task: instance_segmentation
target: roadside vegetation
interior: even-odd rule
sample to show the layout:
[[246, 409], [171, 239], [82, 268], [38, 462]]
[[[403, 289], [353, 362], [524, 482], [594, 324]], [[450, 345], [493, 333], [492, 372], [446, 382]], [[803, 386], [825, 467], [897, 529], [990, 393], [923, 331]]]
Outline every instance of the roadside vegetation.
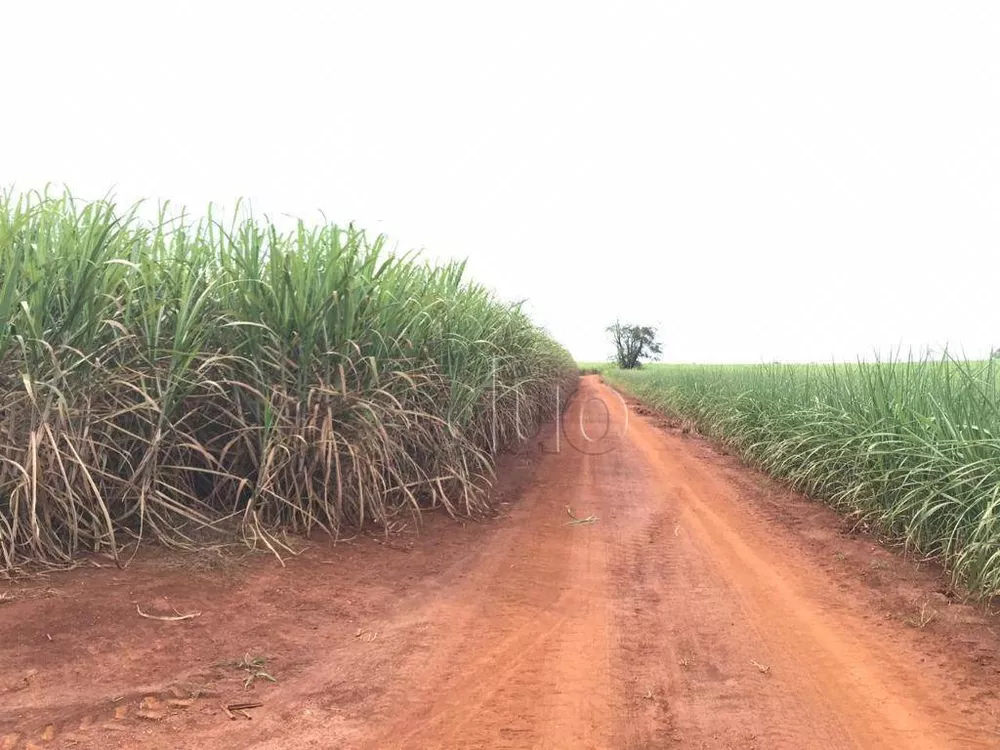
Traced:
[[384, 524], [401, 510], [439, 506], [454, 514], [475, 514], [486, 507], [482, 487], [491, 475], [492, 455], [516, 439], [518, 424], [529, 425], [555, 408], [556, 384], [564, 396], [572, 391], [578, 370], [569, 355], [520, 311], [464, 277], [462, 262], [438, 266], [384, 252], [382, 239], [351, 227], [299, 225], [288, 233], [247, 214], [224, 226], [209, 216], [196, 222], [166, 217], [149, 223], [109, 202], [78, 203], [70, 195], [0, 194], [0, 571], [28, 562], [62, 563], [82, 551], [105, 550], [119, 557], [125, 544], [147, 538], [185, 546], [222, 534], [281, 553], [281, 532], [338, 534], [345, 525]]
[[627, 371], [606, 365], [601, 369], [606, 381], [670, 416], [693, 421], [700, 432], [724, 442], [750, 463], [775, 476], [789, 480], [796, 489], [826, 501], [921, 554], [942, 559], [957, 581], [984, 596], [1000, 592], [1000, 361], [975, 362], [946, 359], [942, 361], [914, 360], [864, 364], [723, 366], [654, 365]]

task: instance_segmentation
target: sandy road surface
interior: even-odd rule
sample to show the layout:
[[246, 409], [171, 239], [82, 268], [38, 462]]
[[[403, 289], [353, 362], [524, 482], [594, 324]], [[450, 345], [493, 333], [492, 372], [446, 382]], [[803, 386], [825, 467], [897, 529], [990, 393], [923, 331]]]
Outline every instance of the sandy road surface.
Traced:
[[[593, 377], [584, 378], [558, 437], [552, 427], [539, 434], [543, 453], [507, 459], [505, 514], [482, 526], [434, 522], [417, 537], [317, 547], [280, 570], [268, 560], [220, 573], [168, 572], [154, 559], [127, 571], [80, 571], [55, 580], [57, 595], [41, 595], [37, 586], [11, 590], [12, 601], [0, 613], [0, 701], [0, 747], [52, 746], [107, 747], [428, 748], [1000, 748], [996, 619], [940, 593], [937, 575], [873, 546], [871, 540], [842, 533], [832, 512], [780, 489], [693, 437], [661, 428], [633, 411], [627, 419], [620, 397]], [[218, 660], [246, 652], [266, 652], [278, 683], [255, 684], [249, 692]], [[200, 618], [171, 623], [129, 619], [134, 602], [158, 598], [204, 612]], [[218, 705], [242, 697], [263, 702], [251, 721], [224, 718]]]

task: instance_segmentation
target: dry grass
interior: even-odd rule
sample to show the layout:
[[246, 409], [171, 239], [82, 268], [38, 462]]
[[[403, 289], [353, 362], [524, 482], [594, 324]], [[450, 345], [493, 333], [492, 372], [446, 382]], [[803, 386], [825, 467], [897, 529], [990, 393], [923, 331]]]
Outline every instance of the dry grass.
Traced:
[[223, 666], [244, 672], [243, 683], [244, 690], [249, 690], [257, 681], [262, 680], [272, 683], [277, 683], [277, 679], [266, 670], [266, 657], [260, 656], [254, 656], [248, 653], [244, 655], [242, 659], [220, 663], [219, 666]]
[[107, 552], [122, 566], [147, 538], [187, 549], [235, 538], [282, 556], [294, 552], [287, 535], [321, 531], [337, 537], [345, 527], [392, 523], [399, 514], [437, 506], [455, 515], [483, 512], [494, 453], [553, 410], [575, 385], [576, 368], [569, 355], [520, 311], [465, 278], [461, 262], [438, 267], [384, 252], [383, 241], [351, 227], [301, 225], [289, 234], [249, 216], [224, 226], [211, 215], [197, 223], [167, 218], [150, 225], [109, 203], [80, 204], [68, 196], [0, 196], [0, 571], [26, 564], [67, 565], [82, 552]]

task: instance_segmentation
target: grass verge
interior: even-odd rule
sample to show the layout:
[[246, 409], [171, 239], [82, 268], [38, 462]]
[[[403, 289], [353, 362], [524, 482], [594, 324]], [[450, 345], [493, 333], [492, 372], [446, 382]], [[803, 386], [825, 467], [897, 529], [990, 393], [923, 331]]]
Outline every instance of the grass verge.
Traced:
[[854, 514], [911, 550], [943, 560], [957, 582], [986, 597], [1000, 592], [1000, 369], [996, 363], [946, 360], [904, 360], [846, 365], [791, 365], [719, 366], [652, 365], [631, 372], [607, 368], [602, 375], [610, 383], [671, 417], [692, 420], [699, 431], [721, 441], [751, 464], [789, 482], [798, 490], [823, 499], [845, 512]]

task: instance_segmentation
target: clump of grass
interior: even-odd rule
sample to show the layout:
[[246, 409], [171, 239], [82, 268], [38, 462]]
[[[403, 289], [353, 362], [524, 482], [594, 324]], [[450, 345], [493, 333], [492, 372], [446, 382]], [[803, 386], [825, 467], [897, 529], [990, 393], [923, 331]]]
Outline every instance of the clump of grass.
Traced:
[[697, 431], [717, 438], [759, 468], [790, 481], [796, 489], [826, 501], [858, 518], [860, 522], [924, 555], [941, 559], [953, 572], [955, 580], [986, 596], [1000, 592], [1000, 377], [997, 361], [978, 362], [945, 358], [941, 361], [915, 359], [841, 365], [651, 366], [637, 372], [607, 370], [604, 378], [672, 417], [690, 420]]
[[245, 676], [243, 682], [244, 689], [249, 690], [257, 680], [264, 680], [273, 683], [277, 683], [277, 679], [270, 674], [266, 669], [266, 658], [261, 656], [254, 656], [248, 653], [240, 660], [229, 661], [220, 663], [220, 666], [228, 667], [245, 672]]
[[922, 602], [914, 617], [905, 618], [904, 622], [911, 626], [919, 629], [923, 629], [937, 618], [938, 612], [930, 606], [927, 602]]
[[107, 550], [122, 564], [120, 551], [127, 542], [152, 538], [180, 547], [234, 535], [280, 554], [286, 549], [281, 532], [339, 534], [343, 527], [388, 523], [400, 511], [439, 507], [455, 515], [483, 511], [493, 456], [551, 411], [576, 383], [576, 365], [567, 353], [514, 306], [465, 278], [462, 262], [432, 266], [412, 256], [386, 254], [383, 240], [351, 227], [299, 225], [289, 233], [247, 214], [224, 226], [211, 214], [196, 222], [163, 213], [151, 224], [107, 201], [79, 203], [71, 195], [0, 194], [0, 569], [30, 561], [67, 564], [79, 551]]

